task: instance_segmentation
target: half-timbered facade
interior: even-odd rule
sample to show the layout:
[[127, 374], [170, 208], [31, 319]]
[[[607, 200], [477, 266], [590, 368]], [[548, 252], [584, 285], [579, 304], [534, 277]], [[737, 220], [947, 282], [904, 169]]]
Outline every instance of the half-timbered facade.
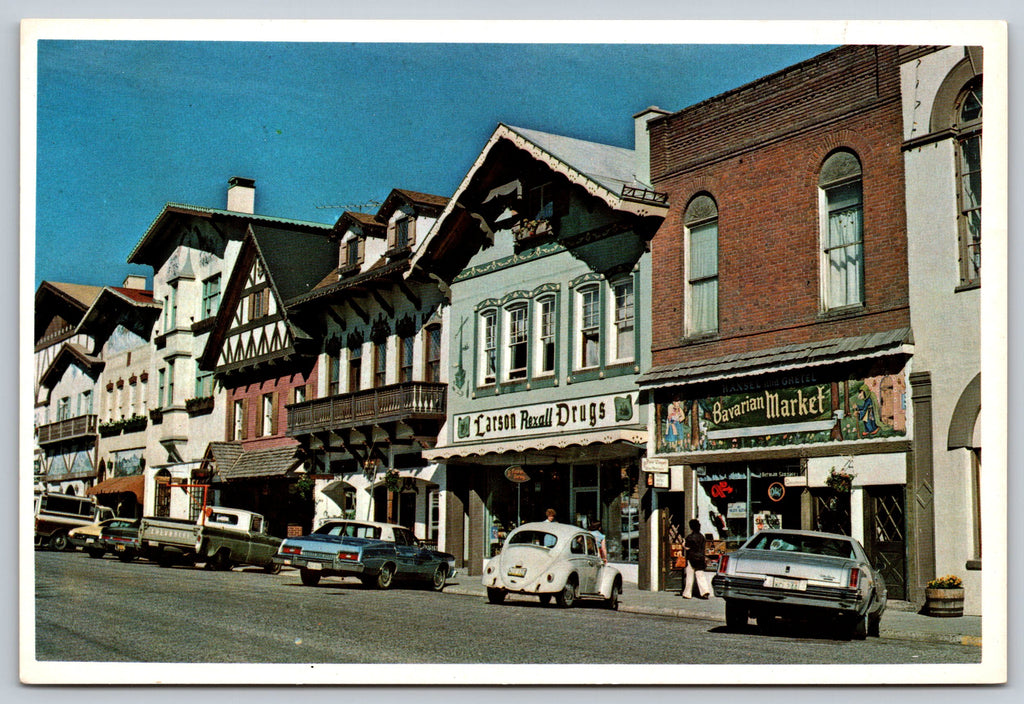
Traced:
[[441, 510], [447, 492], [442, 467], [424, 460], [421, 451], [434, 445], [444, 417], [446, 399], [445, 360], [446, 302], [436, 282], [409, 280], [409, 261], [412, 251], [447, 203], [447, 198], [395, 188], [375, 215], [346, 212], [334, 226], [335, 266], [313, 291], [294, 300], [290, 306], [318, 320], [317, 333], [322, 341], [316, 397], [288, 406], [288, 433], [305, 447], [315, 469], [316, 520], [342, 516], [395, 521], [411, 528], [421, 539], [444, 544]]
[[204, 460], [220, 502], [264, 514], [269, 530], [276, 535], [310, 530], [312, 502], [304, 489], [304, 456], [297, 441], [287, 435], [286, 404], [304, 401], [316, 392], [318, 343], [283, 302], [310, 291], [335, 265], [335, 246], [328, 236], [331, 231], [252, 224], [226, 285], [218, 315], [199, 363], [200, 371], [211, 372], [227, 396], [223, 440], [211, 443]]

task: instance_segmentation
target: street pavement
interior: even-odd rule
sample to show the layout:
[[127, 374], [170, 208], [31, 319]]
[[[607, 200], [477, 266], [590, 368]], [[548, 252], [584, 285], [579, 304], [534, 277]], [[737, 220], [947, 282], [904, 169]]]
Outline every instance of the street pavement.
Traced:
[[[880, 636], [887, 638], [982, 647], [981, 616], [933, 617], [918, 613], [918, 607], [910, 602], [890, 600], [880, 623]], [[708, 600], [682, 598], [677, 590], [657, 592], [639, 589], [635, 583], [624, 582], [619, 610], [625, 612], [659, 616], [725, 622], [724, 601], [712, 595]], [[486, 590], [479, 578], [460, 573], [444, 588], [447, 593], [486, 597]]]

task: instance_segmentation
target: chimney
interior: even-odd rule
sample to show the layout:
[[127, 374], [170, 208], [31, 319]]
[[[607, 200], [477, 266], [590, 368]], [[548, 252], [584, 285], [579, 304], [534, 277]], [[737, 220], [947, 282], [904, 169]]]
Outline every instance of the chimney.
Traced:
[[636, 180], [647, 187], [651, 187], [650, 164], [650, 142], [648, 128], [648, 121], [671, 113], [654, 106], [651, 106], [634, 115], [636, 167], [635, 176]]
[[145, 276], [135, 275], [128, 275], [124, 280], [121, 288], [137, 290], [146, 290], [146, 284], [147, 280]]
[[255, 180], [236, 176], [229, 179], [229, 185], [227, 193], [227, 210], [237, 212], [252, 214], [254, 213], [255, 192]]

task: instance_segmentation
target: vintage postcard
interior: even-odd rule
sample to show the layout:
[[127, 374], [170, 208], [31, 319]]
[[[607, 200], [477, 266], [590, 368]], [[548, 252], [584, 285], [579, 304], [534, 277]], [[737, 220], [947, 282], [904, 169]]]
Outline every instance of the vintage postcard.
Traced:
[[21, 31], [20, 604], [20, 678], [27, 684], [313, 684], [350, 685], [633, 684], [1001, 684], [1007, 677], [1007, 25], [999, 22], [304, 21], [24, 20]]

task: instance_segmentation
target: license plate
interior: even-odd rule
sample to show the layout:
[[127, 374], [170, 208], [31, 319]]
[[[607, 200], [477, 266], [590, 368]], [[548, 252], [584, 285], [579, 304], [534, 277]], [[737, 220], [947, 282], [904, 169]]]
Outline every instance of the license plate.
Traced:
[[87, 543], [85, 544], [92, 544], [96, 541], [95, 540], [94, 538], [87, 538], [85, 542]]
[[115, 551], [120, 552], [124, 552], [125, 550], [125, 546], [121, 544], [117, 544], [116, 546], [115, 544]]
[[765, 586], [774, 588], [801, 591], [806, 591], [806, 581], [789, 579], [778, 577], [768, 577], [766, 579]]
[[508, 570], [507, 575], [513, 577], [525, 577], [527, 572], [525, 568], [521, 567], [513, 567]]
[[306, 566], [307, 570], [317, 571], [322, 570], [322, 564], [317, 562], [309, 562]]

